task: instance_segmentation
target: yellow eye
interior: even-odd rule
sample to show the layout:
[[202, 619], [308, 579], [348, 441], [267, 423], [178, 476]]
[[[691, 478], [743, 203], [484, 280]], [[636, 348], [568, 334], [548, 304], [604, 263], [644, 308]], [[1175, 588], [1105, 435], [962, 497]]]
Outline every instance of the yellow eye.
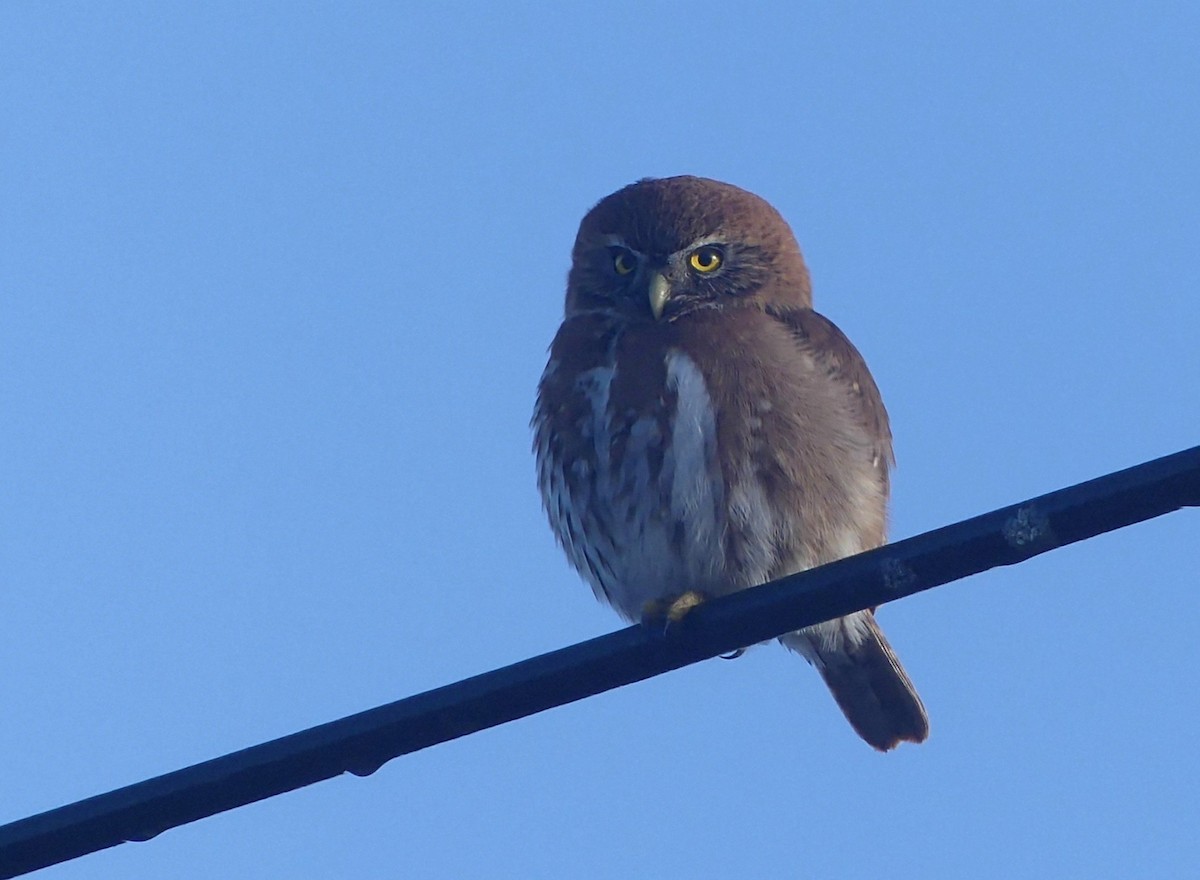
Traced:
[[635, 255], [631, 252], [623, 248], [612, 248], [613, 265], [614, 271], [619, 275], [625, 276], [630, 274], [637, 268], [637, 260]]
[[723, 257], [722, 251], [718, 247], [712, 246], [703, 246], [693, 251], [689, 257], [689, 264], [695, 270], [703, 274], [714, 272], [722, 265]]

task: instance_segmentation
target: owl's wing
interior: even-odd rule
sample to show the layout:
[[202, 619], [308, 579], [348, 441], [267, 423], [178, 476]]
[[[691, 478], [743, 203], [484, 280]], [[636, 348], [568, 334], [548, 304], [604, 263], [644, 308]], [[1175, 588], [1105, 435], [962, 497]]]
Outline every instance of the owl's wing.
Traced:
[[876, 463], [881, 472], [885, 485], [889, 482], [889, 470], [895, 463], [892, 447], [892, 437], [888, 415], [879, 390], [861, 354], [834, 323], [812, 309], [772, 309], [768, 312], [787, 326], [801, 346], [835, 379], [850, 389], [856, 402], [865, 428], [872, 439]]

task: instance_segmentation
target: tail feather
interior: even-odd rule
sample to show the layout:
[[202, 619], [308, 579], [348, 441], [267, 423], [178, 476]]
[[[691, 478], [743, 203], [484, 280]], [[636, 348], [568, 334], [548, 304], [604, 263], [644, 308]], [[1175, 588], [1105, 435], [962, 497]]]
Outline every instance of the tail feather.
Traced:
[[854, 729], [868, 744], [880, 751], [889, 751], [903, 741], [921, 743], [929, 736], [929, 721], [922, 701], [871, 612], [867, 611], [786, 636], [782, 640], [786, 646], [802, 654], [817, 667], [839, 706]]

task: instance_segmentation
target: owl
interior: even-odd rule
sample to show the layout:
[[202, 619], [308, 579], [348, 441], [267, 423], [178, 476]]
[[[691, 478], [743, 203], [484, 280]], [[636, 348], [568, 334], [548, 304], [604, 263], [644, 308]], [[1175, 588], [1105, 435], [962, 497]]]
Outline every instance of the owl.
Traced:
[[[892, 446], [888, 415], [864, 359], [837, 326], [812, 308], [810, 276], [793, 233], [781, 215], [761, 197], [729, 184], [691, 176], [640, 180], [602, 199], [582, 220], [574, 245], [562, 323], [552, 342], [532, 418], [539, 490], [552, 528], [569, 560], [600, 598], [627, 620], [680, 620], [693, 605], [876, 547], [885, 542]], [[921, 699], [869, 609], [784, 635], [779, 640], [817, 669], [854, 730], [878, 751], [927, 739], [929, 722]]]

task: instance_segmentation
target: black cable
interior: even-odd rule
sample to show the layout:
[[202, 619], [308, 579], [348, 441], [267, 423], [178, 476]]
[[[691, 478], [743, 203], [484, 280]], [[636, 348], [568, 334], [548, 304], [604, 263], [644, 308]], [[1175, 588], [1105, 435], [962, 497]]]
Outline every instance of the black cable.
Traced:
[[0, 878], [10, 878], [122, 843], [146, 840], [168, 829], [348, 772], [366, 776], [392, 758], [754, 644], [806, 626], [909, 595], [1001, 565], [1015, 564], [1043, 552], [1189, 506], [1200, 506], [1200, 446], [1171, 455], [701, 605], [670, 630], [636, 626], [5, 825], [0, 828]]

